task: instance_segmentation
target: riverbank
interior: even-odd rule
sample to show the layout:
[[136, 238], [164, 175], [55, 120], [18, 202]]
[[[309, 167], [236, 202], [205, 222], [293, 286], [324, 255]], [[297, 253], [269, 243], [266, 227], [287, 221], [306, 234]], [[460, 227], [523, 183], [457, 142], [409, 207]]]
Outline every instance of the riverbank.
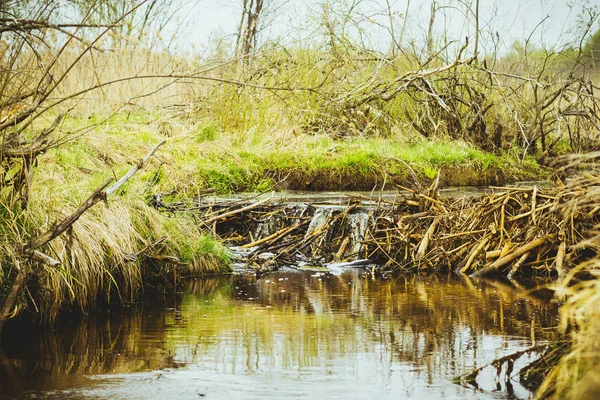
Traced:
[[[291, 189], [316, 190], [394, 190], [396, 185], [415, 186], [414, 172], [421, 183], [427, 183], [440, 172], [440, 184], [457, 186], [507, 183], [516, 180], [538, 179], [547, 173], [528, 158], [522, 163], [515, 154], [497, 155], [483, 152], [464, 142], [441, 140], [426, 141], [404, 136], [336, 139], [323, 134], [296, 133], [292, 130], [271, 133], [225, 131], [207, 120], [198, 122], [147, 113], [122, 113], [106, 118], [95, 115], [87, 117], [67, 117], [60, 128], [65, 135], [82, 134], [78, 139], [51, 150], [40, 156], [29, 194], [27, 215], [13, 215], [13, 210], [3, 209], [0, 239], [6, 251], [2, 256], [1, 286], [5, 297], [17, 271], [16, 263], [21, 245], [71, 212], [110, 176], [121, 177], [155, 144], [166, 139], [166, 143], [129, 182], [109, 198], [106, 205], [101, 204], [91, 209], [65, 234], [59, 237], [44, 249], [61, 267], [43, 266], [42, 274], [29, 286], [32, 298], [22, 298], [21, 307], [38, 313], [45, 319], [51, 319], [63, 308], [74, 308], [85, 312], [104, 300], [131, 302], [144, 283], [157, 277], [171, 279], [178, 274], [219, 273], [230, 271], [229, 253], [189, 213], [161, 214], [150, 205], [152, 196], [159, 195], [162, 200], [190, 200], [209, 190], [221, 193]], [[28, 229], [12, 229], [13, 224], [26, 224]]]
[[[192, 198], [197, 190], [216, 188], [220, 193], [276, 191], [281, 190], [337, 191], [346, 190], [395, 190], [395, 185], [410, 186], [415, 183], [410, 169], [423, 181], [434, 179], [440, 169], [441, 186], [470, 186], [497, 185], [520, 181], [540, 180], [548, 176], [548, 171], [539, 166], [531, 156], [521, 160], [519, 151], [508, 150], [499, 154], [484, 152], [463, 141], [446, 139], [428, 139], [398, 132], [388, 137], [358, 137], [336, 138], [324, 133], [318, 134], [303, 132], [292, 127], [267, 132], [251, 129], [243, 131], [227, 130], [208, 120], [196, 121], [156, 114], [132, 114], [122, 113], [105, 120], [93, 115], [90, 120], [97, 124], [92, 133], [83, 137], [76, 145], [69, 145], [56, 151], [54, 156], [64, 165], [87, 171], [88, 175], [131, 162], [136, 154], [142, 155], [145, 146], [168, 139], [155, 163], [137, 180], [148, 181], [154, 176], [153, 191], [164, 193], [174, 192]], [[87, 118], [72, 118], [66, 122], [67, 129], [77, 130], [89, 122]], [[157, 164], [162, 166], [154, 177]], [[53, 156], [49, 155], [48, 161], [52, 162]]]
[[[29, 311], [49, 321], [62, 311], [72, 310], [78, 313], [104, 308], [106, 303], [134, 303], [140, 291], [157, 282], [169, 285], [180, 276], [231, 272], [231, 254], [215, 238], [217, 210], [206, 221], [193, 212], [163, 209], [158, 202], [189, 204], [209, 192], [225, 194], [244, 190], [263, 191], [289, 189], [316, 190], [394, 190], [396, 185], [427, 188], [440, 171], [439, 187], [468, 185], [507, 184], [517, 180], [538, 180], [548, 173], [528, 157], [524, 162], [511, 152], [498, 155], [482, 152], [463, 142], [441, 140], [424, 141], [400, 136], [334, 139], [326, 135], [283, 133], [271, 135], [254, 133], [224, 132], [211, 123], [180, 120], [164, 120], [162, 116], [120, 114], [105, 122], [94, 116], [84, 121], [97, 125], [76, 141], [67, 143], [42, 155], [31, 188], [28, 216], [34, 222], [28, 231], [31, 235], [49, 228], [55, 221], [68, 214], [111, 175], [119, 178], [158, 142], [167, 139], [166, 143], [130, 181], [113, 195], [84, 214], [70, 230], [42, 250], [61, 262], [59, 268], [46, 266], [27, 287], [29, 291], [20, 298], [18, 312]], [[489, 197], [499, 224], [501, 218], [532, 221], [551, 212], [560, 225], [557, 194], [541, 193], [536, 204], [533, 190], [520, 190], [507, 195], [508, 202]], [[431, 211], [420, 223], [421, 235], [407, 237], [406, 245], [414, 259], [433, 221], [440, 218], [449, 226], [454, 224], [444, 210], [454, 206], [451, 200], [440, 202], [416, 194], [417, 199], [403, 202], [406, 213]], [[2, 294], [7, 293], [17, 271], [12, 261], [20, 243], [27, 243], [28, 237], [11, 237], [11, 220], [5, 212], [2, 227], [2, 243], [7, 252], [2, 261]], [[476, 239], [451, 254], [466, 262], [479, 260], [479, 268], [486, 264], [486, 254], [502, 246], [502, 236], [493, 249], [484, 247], [492, 242], [482, 230], [489, 228], [487, 223], [477, 233]], [[544, 274], [555, 268], [560, 237], [554, 236], [547, 242], [557, 244], [526, 255], [544, 261]], [[527, 231], [515, 229], [521, 245], [508, 247], [508, 251], [518, 250], [535, 239]], [[82, 119], [66, 119], [63, 129], [71, 134], [84, 126]], [[468, 229], [449, 233], [463, 239]], [[435, 260], [427, 255], [422, 261], [434, 266]], [[375, 247], [383, 248], [383, 238], [379, 237]], [[573, 259], [567, 259], [564, 264], [573, 267]], [[228, 206], [232, 211], [242, 204]], [[493, 235], [502, 235], [499, 228]], [[401, 228], [395, 234], [402, 236]]]

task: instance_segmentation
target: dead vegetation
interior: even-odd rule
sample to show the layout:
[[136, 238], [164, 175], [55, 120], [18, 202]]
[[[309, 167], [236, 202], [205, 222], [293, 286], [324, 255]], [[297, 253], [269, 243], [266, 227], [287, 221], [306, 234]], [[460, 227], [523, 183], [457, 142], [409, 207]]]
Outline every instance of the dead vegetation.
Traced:
[[[101, 2], [81, 3], [81, 9], [60, 9], [61, 5], [53, 1], [33, 0], [29, 2], [0, 2], [0, 201], [0, 319], [0, 335], [5, 322], [27, 308], [41, 314], [41, 320], [53, 320], [60, 310], [72, 306], [83, 311], [93, 308], [97, 302], [115, 296], [122, 301], [130, 299], [148, 275], [141, 264], [159, 266], [154, 272], [160, 273], [168, 256], [173, 274], [182, 263], [194, 270], [221, 270], [222, 256], [199, 258], [199, 245], [183, 244], [177, 238], [186, 235], [204, 240], [201, 234], [184, 223], [171, 231], [168, 238], [153, 234], [169, 230], [167, 221], [158, 229], [147, 221], [135, 224], [135, 219], [143, 216], [143, 201], [128, 202], [132, 210], [142, 211], [133, 217], [126, 208], [117, 208], [118, 212], [93, 213], [90, 209], [122, 189], [123, 185], [142, 168], [164, 141], [155, 146], [126, 173], [117, 178], [117, 173], [108, 174], [82, 194], [73, 189], [69, 199], [56, 208], [53, 188], [35, 187], [39, 162], [49, 153], [89, 132], [95, 123], [91, 122], [74, 130], [65, 129], [64, 121], [85, 95], [119, 82], [131, 81], [139, 76], [101, 78], [96, 74], [90, 74], [96, 56], [107, 43], [114, 44], [113, 30], [124, 25], [128, 18], [143, 8], [145, 1], [122, 4], [123, 9], [109, 21], [96, 22]], [[62, 10], [67, 10], [69, 23], [56, 23]], [[170, 254], [165, 254], [164, 243], [174, 245]], [[92, 81], [78, 77], [78, 73], [93, 76]], [[68, 81], [78, 81], [78, 86], [67, 85]], [[148, 235], [142, 238], [139, 230], [145, 230]], [[136, 95], [147, 93], [145, 88]], [[43, 192], [52, 194], [45, 199]]]
[[[596, 256], [596, 251], [589, 247], [576, 246], [599, 221], [599, 207], [581, 204], [565, 213], [565, 204], [574, 204], [583, 193], [575, 187], [543, 189], [535, 186], [526, 188], [493, 187], [484, 195], [459, 198], [441, 197], [435, 187], [420, 191], [403, 188], [393, 200], [371, 197], [348, 197], [346, 204], [325, 206], [276, 202], [265, 198], [261, 200], [240, 200], [222, 203], [200, 202], [192, 206], [183, 203], [157, 204], [158, 208], [172, 211], [186, 210], [194, 213], [203, 225], [231, 243], [245, 249], [245, 261], [256, 266], [260, 271], [300, 262], [321, 265], [333, 262], [366, 260], [379, 266], [380, 271], [451, 271], [478, 276], [497, 274], [513, 279], [523, 274], [564, 277], [581, 261]], [[573, 279], [586, 279], [584, 274]]]

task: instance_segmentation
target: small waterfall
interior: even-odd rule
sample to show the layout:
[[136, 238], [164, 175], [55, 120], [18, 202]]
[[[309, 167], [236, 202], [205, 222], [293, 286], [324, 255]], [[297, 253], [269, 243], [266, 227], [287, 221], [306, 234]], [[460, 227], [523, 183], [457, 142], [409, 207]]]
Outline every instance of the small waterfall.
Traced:
[[295, 218], [300, 218], [304, 216], [304, 214], [310, 211], [312, 207], [308, 204], [298, 203], [300, 204], [295, 204], [285, 207], [285, 216], [289, 217], [291, 218], [285, 218], [280, 215], [274, 217], [270, 217], [256, 222], [256, 226], [252, 232], [254, 240], [258, 240], [269, 236], [279, 231], [285, 227], [293, 223]]
[[365, 254], [367, 230], [373, 221], [370, 208], [354, 204], [346, 205], [339, 205], [295, 203], [282, 206], [250, 211], [237, 216], [238, 220], [230, 224], [230, 234], [237, 234], [236, 241], [241, 235], [245, 240], [233, 251], [241, 259], [250, 260], [260, 266], [272, 267], [267, 263], [277, 258], [277, 263], [293, 265], [300, 261], [306, 261], [312, 266], [331, 264], [330, 273], [334, 270], [340, 271], [357, 266], [363, 266]]
[[327, 225], [332, 214], [334, 209], [330, 207], [320, 207], [316, 208], [315, 212], [306, 232], [305, 237], [308, 237], [314, 233], [320, 231], [326, 232], [327, 228], [326, 225]]
[[350, 233], [350, 254], [358, 254], [363, 248], [363, 242], [365, 238], [368, 226], [369, 216], [367, 212], [359, 212], [352, 214], [348, 215], [348, 226]]

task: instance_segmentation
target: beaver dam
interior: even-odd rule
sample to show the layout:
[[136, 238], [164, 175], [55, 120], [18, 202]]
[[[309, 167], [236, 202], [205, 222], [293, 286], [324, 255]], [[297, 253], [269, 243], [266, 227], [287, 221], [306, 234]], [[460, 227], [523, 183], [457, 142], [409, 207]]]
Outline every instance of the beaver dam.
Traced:
[[441, 197], [433, 187], [422, 193], [406, 189], [391, 199], [353, 195], [348, 196], [345, 205], [294, 203], [266, 198], [228, 201], [202, 200], [194, 204], [156, 202], [156, 207], [169, 212], [190, 212], [195, 214], [200, 223], [231, 245], [240, 261], [261, 273], [287, 265], [322, 266], [344, 266], [371, 265], [376, 272], [436, 272], [453, 271], [474, 276], [501, 275], [513, 280], [521, 276], [563, 277], [573, 266], [597, 255], [592, 248], [577, 246], [599, 221], [600, 207], [593, 204], [581, 204], [571, 209], [568, 205], [575, 204], [583, 191], [563, 188], [541, 189], [535, 186], [528, 188], [493, 187], [487, 194], [464, 197]]

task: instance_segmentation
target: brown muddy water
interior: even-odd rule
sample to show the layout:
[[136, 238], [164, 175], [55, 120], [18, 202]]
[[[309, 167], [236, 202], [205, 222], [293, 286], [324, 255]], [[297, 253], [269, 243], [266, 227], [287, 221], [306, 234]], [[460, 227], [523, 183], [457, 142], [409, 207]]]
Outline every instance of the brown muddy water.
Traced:
[[[557, 305], [521, 296], [507, 286], [448, 277], [374, 278], [366, 270], [351, 269], [338, 274], [282, 271], [261, 276], [241, 275], [188, 281], [181, 292], [153, 305], [137, 305], [127, 309], [62, 323], [51, 332], [24, 324], [9, 324], [0, 353], [0, 398], [113, 399], [347, 399], [500, 399], [528, 398], [532, 394], [520, 384], [517, 373], [506, 382], [503, 376], [497, 380], [495, 368], [487, 368], [478, 376], [478, 389], [463, 387], [452, 383], [452, 378], [502, 356], [552, 339], [557, 319]], [[515, 371], [533, 359], [526, 357], [515, 365]]]

